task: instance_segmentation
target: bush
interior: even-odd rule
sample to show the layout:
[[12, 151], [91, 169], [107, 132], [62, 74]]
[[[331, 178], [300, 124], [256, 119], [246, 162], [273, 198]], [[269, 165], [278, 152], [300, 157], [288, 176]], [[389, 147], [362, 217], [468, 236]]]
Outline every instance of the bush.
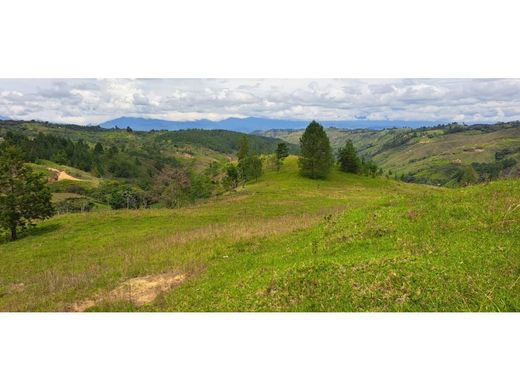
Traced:
[[56, 203], [55, 206], [58, 213], [65, 213], [84, 212], [88, 212], [92, 210], [95, 206], [94, 202], [88, 199], [84, 198], [70, 198]]

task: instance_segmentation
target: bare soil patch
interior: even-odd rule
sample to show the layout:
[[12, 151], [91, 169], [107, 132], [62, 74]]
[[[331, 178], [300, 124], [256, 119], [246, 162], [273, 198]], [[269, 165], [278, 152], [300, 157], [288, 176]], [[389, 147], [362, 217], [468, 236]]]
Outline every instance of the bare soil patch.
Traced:
[[111, 291], [108, 294], [73, 304], [69, 309], [70, 311], [81, 312], [86, 310], [102, 302], [128, 301], [141, 306], [152, 302], [159, 294], [179, 285], [184, 282], [187, 276], [181, 273], [163, 273], [165, 274], [150, 275], [142, 277], [138, 277], [127, 280]]
[[70, 180], [77, 181], [81, 181], [81, 179], [76, 178], [68, 174], [67, 172], [58, 170], [59, 169], [51, 168], [46, 168], [53, 173], [53, 181]]

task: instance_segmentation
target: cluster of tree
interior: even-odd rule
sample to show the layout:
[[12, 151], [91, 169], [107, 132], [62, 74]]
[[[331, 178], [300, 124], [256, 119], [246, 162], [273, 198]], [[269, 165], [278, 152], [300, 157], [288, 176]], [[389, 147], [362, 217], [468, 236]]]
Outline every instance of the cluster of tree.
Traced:
[[[313, 120], [307, 127], [300, 140], [301, 155], [299, 159], [299, 169], [302, 176], [314, 179], [322, 178], [326, 178], [330, 170], [334, 163], [330, 142], [326, 133], [321, 125]], [[347, 140], [344, 146], [337, 151], [336, 160], [340, 171], [374, 176], [383, 174], [383, 170], [380, 168], [371, 160], [359, 157], [355, 148], [351, 140]]]
[[237, 152], [238, 165], [237, 165], [239, 176], [242, 182], [246, 182], [252, 180], [257, 180], [262, 174], [262, 161], [256, 151], [251, 151], [249, 144], [249, 140], [247, 136], [243, 136], [240, 143], [240, 147], [238, 153]]
[[506, 159], [509, 155], [520, 152], [520, 147], [508, 147], [510, 148], [501, 149], [495, 152], [495, 160], [498, 161]]
[[492, 163], [472, 163], [471, 166], [476, 173], [477, 181], [484, 181], [495, 180], [500, 176], [501, 172], [515, 165], [516, 165], [517, 161], [512, 158], [507, 158], [505, 159], [501, 159]]
[[[251, 134], [246, 135], [231, 131], [223, 130], [205, 130], [189, 129], [191, 130], [167, 131], [152, 131], [151, 134], [155, 134], [155, 139], [157, 143], [165, 144], [184, 145], [196, 145], [208, 148], [219, 152], [228, 154], [235, 153], [242, 145], [244, 137], [247, 138], [250, 148], [260, 154], [271, 153], [280, 141], [276, 138], [267, 137]], [[291, 152], [296, 152], [296, 148], [292, 145], [289, 146]]]
[[58, 214], [65, 213], [84, 212], [88, 212], [92, 210], [95, 206], [94, 202], [87, 198], [80, 197], [78, 198], [68, 198], [61, 201], [57, 202], [54, 206]]
[[279, 172], [284, 163], [285, 158], [289, 156], [289, 150], [287, 145], [284, 141], [278, 144], [276, 150], [272, 153], [265, 156], [264, 159], [268, 167], [275, 171]]
[[3, 137], [6, 143], [17, 147], [23, 152], [24, 157], [27, 161], [34, 162], [39, 159], [49, 160], [75, 167], [86, 171], [90, 171], [95, 160], [93, 152], [89, 146], [81, 140], [76, 142], [64, 138], [38, 133], [34, 138], [30, 138], [22, 134], [9, 132]]
[[262, 175], [263, 169], [263, 164], [262, 160], [256, 151], [252, 151], [249, 144], [249, 137], [243, 136], [240, 141], [240, 147], [237, 154], [237, 158], [238, 162], [237, 165], [231, 163], [226, 168], [226, 174], [223, 180], [223, 185], [226, 190], [234, 189], [241, 184], [245, 184], [247, 181], [256, 180]]
[[347, 140], [344, 147], [338, 149], [337, 156], [337, 163], [340, 170], [344, 172], [367, 175], [374, 177], [383, 174], [382, 168], [379, 168], [375, 162], [369, 159], [361, 158], [359, 157], [355, 148], [351, 140]]
[[[153, 173], [143, 168], [141, 161], [136, 155], [124, 149], [116, 146], [105, 147], [99, 142], [92, 147], [82, 140], [74, 141], [69, 139], [41, 133], [32, 138], [17, 133], [7, 132], [4, 137], [4, 143], [15, 146], [21, 150], [26, 161], [33, 162], [40, 160], [49, 160], [64, 165], [74, 167], [101, 177], [108, 175], [115, 177], [149, 179]], [[153, 160], [157, 163], [164, 165], [164, 160], [171, 165], [178, 165], [177, 161], [171, 158], [167, 159], [155, 153], [145, 157]]]
[[126, 183], [119, 182], [113, 181], [115, 182], [105, 182], [98, 187], [89, 190], [85, 194], [101, 203], [108, 205], [113, 209], [135, 209], [148, 207], [152, 202], [148, 193], [140, 188]]
[[215, 185], [209, 176], [204, 173], [194, 173], [182, 168], [178, 168], [166, 167], [155, 178], [149, 193], [152, 201], [163, 204], [167, 207], [173, 208], [182, 206], [195, 201], [195, 200], [208, 198], [212, 195]]
[[[145, 189], [136, 185], [118, 181], [104, 181], [99, 187], [87, 187], [73, 183], [61, 184], [64, 182], [50, 185], [58, 192], [69, 192], [79, 194], [107, 205], [114, 209], [133, 209], [146, 208], [156, 203], [169, 208], [180, 207], [198, 200], [210, 197], [217, 186], [206, 173], [194, 173], [184, 168], [175, 168], [167, 166], [154, 176], [152, 184]], [[79, 211], [72, 209], [68, 203], [63, 205], [62, 210]], [[92, 208], [84, 208], [80, 211], [88, 211]]]

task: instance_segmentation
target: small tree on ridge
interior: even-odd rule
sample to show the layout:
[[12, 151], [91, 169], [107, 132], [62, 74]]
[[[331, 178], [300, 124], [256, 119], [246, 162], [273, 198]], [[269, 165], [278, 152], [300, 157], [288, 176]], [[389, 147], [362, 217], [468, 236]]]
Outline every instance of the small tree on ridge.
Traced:
[[307, 127], [300, 140], [301, 155], [298, 162], [300, 171], [300, 175], [314, 179], [323, 178], [327, 177], [333, 163], [332, 153], [328, 137], [322, 126], [314, 120]]

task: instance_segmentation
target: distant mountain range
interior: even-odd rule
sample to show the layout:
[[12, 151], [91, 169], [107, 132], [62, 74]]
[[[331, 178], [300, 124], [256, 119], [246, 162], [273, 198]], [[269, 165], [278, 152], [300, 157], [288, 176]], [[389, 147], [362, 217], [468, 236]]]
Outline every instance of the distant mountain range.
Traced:
[[[255, 117], [239, 118], [230, 118], [218, 121], [213, 121], [206, 119], [187, 121], [173, 121], [156, 119], [133, 117], [121, 117], [98, 124], [104, 128], [125, 128], [129, 127], [134, 130], [142, 131], [157, 130], [205, 129], [219, 129], [251, 133], [249, 132], [277, 129], [291, 130], [296, 129], [303, 129], [308, 125], [309, 121], [301, 120], [293, 120], [262, 118]], [[371, 129], [376, 130], [394, 127], [408, 127], [415, 128], [435, 125], [444, 122], [424, 121], [386, 120], [369, 120], [361, 119], [359, 120], [319, 121], [324, 127], [332, 127], [348, 129]]]
[[0, 120], [9, 120], [9, 118], [4, 116], [0, 115]]

